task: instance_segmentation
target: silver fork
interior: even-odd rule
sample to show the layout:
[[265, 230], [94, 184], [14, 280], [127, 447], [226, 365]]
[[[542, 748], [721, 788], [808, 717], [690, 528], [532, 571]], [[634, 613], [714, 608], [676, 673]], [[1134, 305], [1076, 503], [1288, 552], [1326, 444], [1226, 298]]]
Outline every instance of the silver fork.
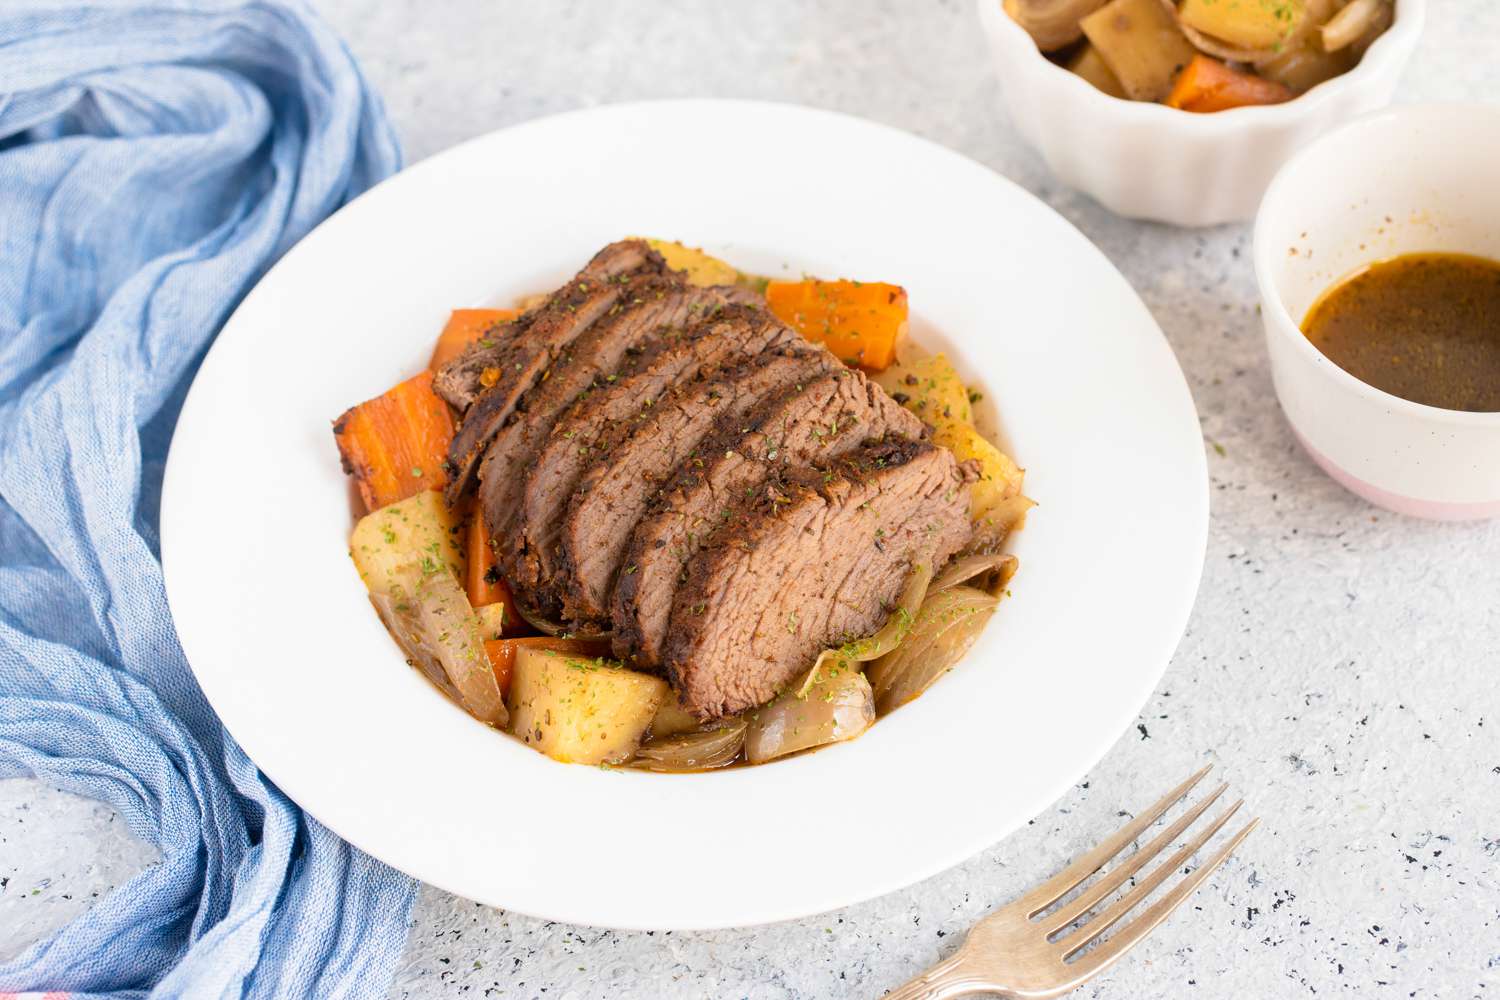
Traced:
[[1108, 939], [1080, 955], [1087, 946], [1116, 925], [1175, 872], [1184, 866], [1225, 824], [1244, 803], [1236, 801], [1200, 833], [1118, 899], [1077, 928], [1078, 923], [1188, 829], [1229, 786], [1223, 784], [1075, 898], [1049, 910], [1145, 832], [1209, 772], [1210, 764], [1186, 780], [1112, 836], [1026, 895], [991, 914], [974, 926], [956, 953], [885, 996], [884, 1000], [940, 1000], [982, 992], [1018, 1000], [1055, 997], [1073, 990], [1114, 963], [1183, 903], [1232, 853], [1259, 822], [1252, 818], [1208, 861], [1181, 879], [1170, 891]]

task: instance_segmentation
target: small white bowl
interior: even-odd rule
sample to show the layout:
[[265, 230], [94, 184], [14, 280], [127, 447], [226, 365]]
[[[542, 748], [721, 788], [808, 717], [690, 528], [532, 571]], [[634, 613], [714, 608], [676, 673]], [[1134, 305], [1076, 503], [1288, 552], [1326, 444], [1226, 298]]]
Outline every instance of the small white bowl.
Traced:
[[1284, 104], [1201, 114], [1114, 98], [1043, 57], [1028, 34], [1004, 12], [1000, 0], [977, 0], [980, 19], [990, 42], [1006, 105], [1018, 130], [1063, 182], [1088, 194], [1119, 215], [1187, 226], [1203, 226], [1250, 219], [1276, 170], [1300, 146], [1338, 124], [1388, 104], [1420, 36], [1425, 17], [1425, 0], [1397, 0], [1394, 23], [1369, 49], [1355, 68]]
[[1397, 512], [1432, 519], [1461, 520], [1500, 516], [1500, 414], [1453, 411], [1409, 401], [1365, 384], [1330, 361], [1301, 333], [1300, 322], [1319, 295], [1361, 267], [1399, 254], [1446, 251], [1500, 259], [1500, 106], [1445, 104], [1395, 107], [1344, 126], [1296, 154], [1275, 177], [1260, 209], [1254, 231], [1254, 260], [1275, 390], [1292, 428], [1312, 458], [1336, 481], [1370, 502]]

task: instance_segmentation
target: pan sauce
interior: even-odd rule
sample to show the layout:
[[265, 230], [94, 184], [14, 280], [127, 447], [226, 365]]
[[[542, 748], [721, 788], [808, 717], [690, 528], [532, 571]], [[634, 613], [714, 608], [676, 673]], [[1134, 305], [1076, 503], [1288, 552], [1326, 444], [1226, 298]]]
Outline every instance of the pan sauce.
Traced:
[[1330, 360], [1365, 383], [1408, 400], [1452, 410], [1500, 413], [1500, 262], [1462, 254], [1424, 253], [1404, 255], [1373, 264], [1329, 289], [1313, 304], [1301, 327], [1306, 336]]

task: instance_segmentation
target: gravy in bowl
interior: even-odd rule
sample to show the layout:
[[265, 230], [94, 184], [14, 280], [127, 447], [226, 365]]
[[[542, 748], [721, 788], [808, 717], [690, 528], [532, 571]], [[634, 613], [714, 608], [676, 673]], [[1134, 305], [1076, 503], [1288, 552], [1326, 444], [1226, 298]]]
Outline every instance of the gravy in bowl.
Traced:
[[1310, 308], [1301, 328], [1308, 338], [1330, 360], [1366, 384], [1409, 400], [1450, 410], [1500, 413], [1500, 262], [1465, 254], [1413, 253], [1374, 263], [1329, 289]]

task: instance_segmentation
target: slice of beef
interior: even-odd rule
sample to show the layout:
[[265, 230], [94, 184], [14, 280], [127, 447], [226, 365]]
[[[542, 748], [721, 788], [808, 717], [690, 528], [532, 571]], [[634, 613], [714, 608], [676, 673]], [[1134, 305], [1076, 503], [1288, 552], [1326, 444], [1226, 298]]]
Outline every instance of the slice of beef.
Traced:
[[610, 244], [597, 253], [574, 278], [537, 307], [511, 321], [499, 325], [478, 343], [442, 367], [434, 377], [434, 391], [462, 413], [484, 391], [483, 376], [484, 370], [498, 368], [518, 335], [555, 305], [553, 300], [566, 295], [579, 284], [601, 283], [656, 263], [651, 260], [653, 252], [642, 240], [626, 240]]
[[884, 622], [913, 564], [941, 564], [966, 543], [971, 534], [968, 476], [949, 451], [925, 441], [901, 440], [868, 444], [832, 462], [826, 470], [801, 469], [762, 483], [754, 498], [737, 507], [688, 564], [685, 581], [675, 596], [663, 662], [686, 708], [706, 721], [762, 704], [810, 666], [822, 649], [875, 632]]
[[719, 419], [740, 420], [756, 405], [792, 385], [810, 380], [839, 364], [825, 349], [797, 343], [759, 356], [718, 377], [679, 386], [655, 405], [647, 417], [585, 473], [571, 499], [561, 532], [561, 564], [558, 580], [565, 618], [578, 622], [600, 622], [608, 620], [611, 593], [630, 535], [653, 496], [683, 464], [703, 462], [698, 446]]
[[[618, 380], [617, 373], [632, 352], [641, 357], [655, 349], [666, 333], [709, 320], [715, 312], [738, 296], [736, 289], [692, 287], [669, 277], [636, 284], [628, 302], [617, 303], [606, 317], [597, 322], [560, 352], [556, 361], [518, 403], [510, 420], [492, 438], [479, 468], [481, 506], [492, 538], [508, 542], [516, 538], [513, 528], [519, 519], [520, 502], [527, 476], [560, 415], [583, 393]], [[509, 575], [510, 582], [525, 586], [528, 582]]]
[[722, 515], [780, 470], [818, 465], [878, 438], [921, 438], [926, 430], [921, 421], [860, 372], [842, 367], [764, 403], [747, 420], [720, 427], [703, 448], [704, 465], [684, 467], [661, 493], [635, 528], [623, 562], [635, 570], [618, 581], [611, 605], [616, 656], [633, 658], [642, 667], [659, 665], [672, 604], [684, 566], [698, 550], [699, 542], [721, 521]]
[[559, 537], [570, 499], [591, 463], [617, 446], [675, 383], [713, 377], [722, 368], [732, 366], [766, 351], [803, 343], [801, 337], [763, 309], [743, 305], [731, 305], [719, 311], [712, 323], [689, 328], [654, 352], [632, 359], [633, 365], [619, 369], [617, 380], [587, 392], [554, 426], [550, 439], [540, 451], [526, 480], [517, 529], [520, 547], [505, 565], [507, 578], [535, 596], [538, 608], [550, 614], [559, 609], [551, 583], [560, 562]]
[[484, 390], [484, 373], [487, 369], [497, 370], [507, 345], [517, 340], [541, 311], [540, 307], [493, 325], [484, 334], [461, 353], [446, 363], [434, 373], [433, 390], [442, 398], [462, 414]]
[[[617, 304], [630, 301], [635, 287], [660, 277], [666, 268], [660, 257], [641, 241], [628, 241], [603, 250], [618, 267], [634, 259], [636, 266], [603, 280], [584, 276], [576, 279], [546, 302], [526, 325], [485, 351], [498, 351], [480, 375], [484, 381], [495, 380], [469, 406], [448, 450], [451, 479], [446, 494], [451, 505], [463, 494], [488, 443], [513, 412], [522, 395], [537, 383], [562, 351], [593, 324], [608, 315]], [[464, 355], [451, 364], [461, 363], [471, 356]]]

